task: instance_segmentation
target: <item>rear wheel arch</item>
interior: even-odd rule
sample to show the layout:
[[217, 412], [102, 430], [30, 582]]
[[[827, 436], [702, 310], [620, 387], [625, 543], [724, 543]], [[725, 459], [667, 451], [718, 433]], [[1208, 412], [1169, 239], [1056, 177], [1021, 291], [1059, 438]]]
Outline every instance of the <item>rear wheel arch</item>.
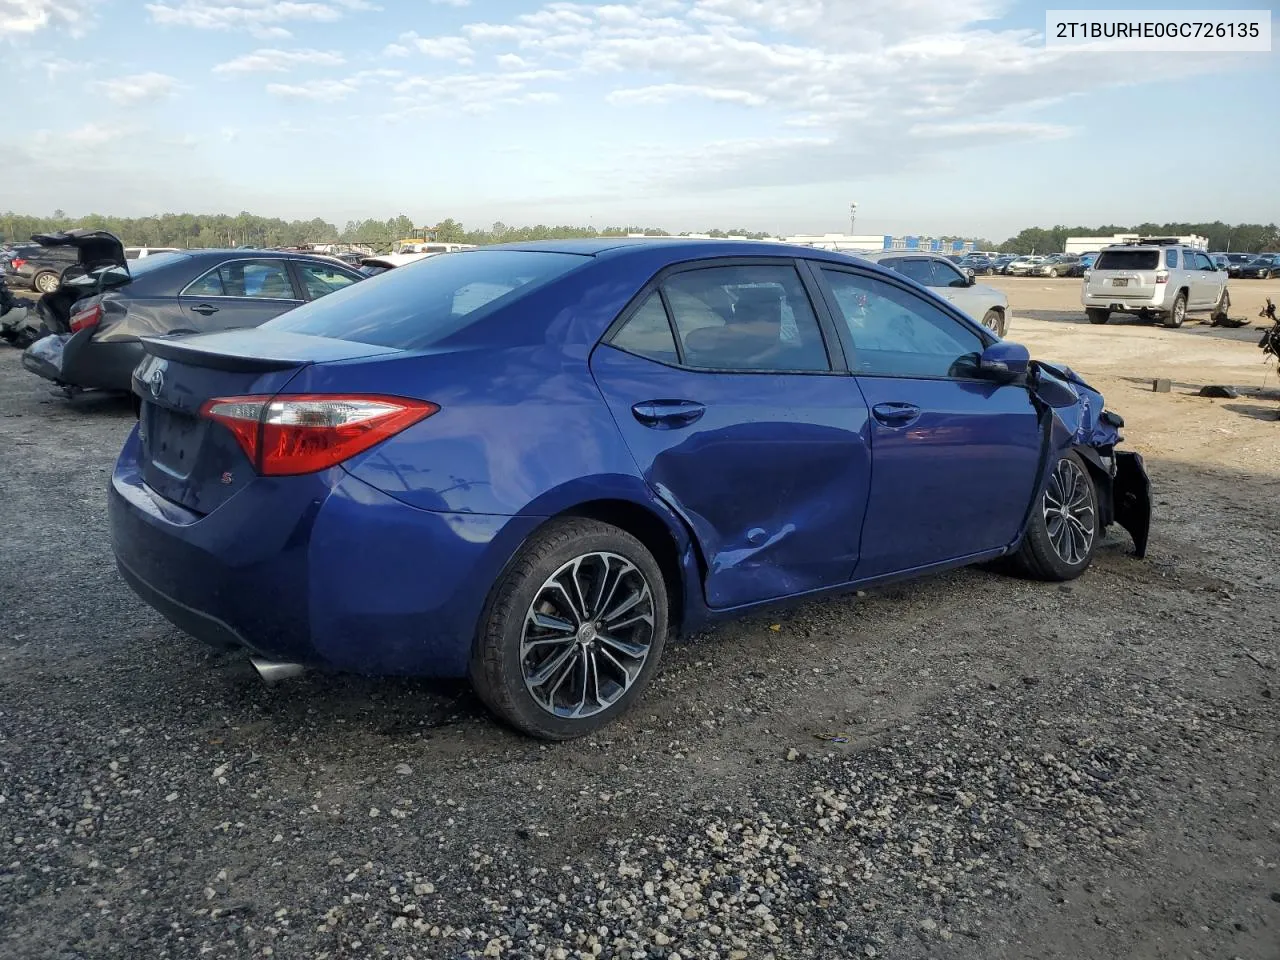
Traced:
[[[622, 530], [639, 540], [654, 558], [662, 572], [668, 595], [669, 622], [673, 633], [678, 633], [686, 613], [686, 589], [695, 589], [693, 584], [686, 585], [681, 557], [681, 544], [669, 521], [650, 508], [630, 500], [609, 498], [587, 501], [573, 506], [550, 518], [546, 522], [571, 517], [590, 519], [609, 524]], [[686, 528], [684, 532], [696, 559], [700, 578], [705, 574], [706, 563], [696, 539]]]

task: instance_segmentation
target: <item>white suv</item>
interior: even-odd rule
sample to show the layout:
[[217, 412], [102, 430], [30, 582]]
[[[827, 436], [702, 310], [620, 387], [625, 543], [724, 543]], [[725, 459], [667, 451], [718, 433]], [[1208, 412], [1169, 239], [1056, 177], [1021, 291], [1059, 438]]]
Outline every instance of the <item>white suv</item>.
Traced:
[[1181, 327], [1188, 313], [1209, 313], [1214, 323], [1226, 317], [1230, 304], [1227, 272], [1218, 268], [1204, 251], [1167, 242], [1143, 242], [1105, 247], [1084, 277], [1081, 302], [1091, 323], [1105, 324], [1112, 313], [1134, 314], [1145, 320], [1161, 319], [1166, 326]]

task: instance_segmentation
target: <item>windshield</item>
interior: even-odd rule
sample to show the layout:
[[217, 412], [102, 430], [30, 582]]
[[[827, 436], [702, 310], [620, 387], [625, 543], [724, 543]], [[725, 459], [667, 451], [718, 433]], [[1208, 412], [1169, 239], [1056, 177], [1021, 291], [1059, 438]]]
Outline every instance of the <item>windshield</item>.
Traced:
[[504, 250], [481, 250], [431, 257], [389, 271], [310, 303], [264, 324], [264, 328], [405, 349], [420, 349], [432, 345], [543, 284], [589, 261], [589, 257], [573, 254]]

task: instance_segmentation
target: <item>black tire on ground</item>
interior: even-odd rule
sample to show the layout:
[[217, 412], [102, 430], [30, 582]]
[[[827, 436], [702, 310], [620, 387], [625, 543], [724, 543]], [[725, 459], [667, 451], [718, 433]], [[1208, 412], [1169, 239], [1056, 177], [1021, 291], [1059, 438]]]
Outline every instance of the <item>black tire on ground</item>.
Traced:
[[1210, 316], [1209, 323], [1215, 325], [1229, 318], [1230, 300], [1229, 291], [1224, 288], [1222, 295], [1218, 304]]
[[986, 312], [982, 320], [982, 325], [993, 332], [1002, 339], [1005, 335], [1006, 327], [1006, 322], [1005, 315], [999, 310], [993, 308]]
[[1086, 308], [1086, 314], [1091, 324], [1106, 324], [1110, 316], [1110, 311], [1102, 308]]
[[1171, 328], [1178, 328], [1182, 326], [1186, 316], [1186, 307], [1187, 299], [1185, 293], [1180, 292], [1177, 295], [1170, 311], [1164, 318], [1164, 325]]
[[60, 280], [57, 274], [51, 271], [45, 271], [38, 274], [33, 278], [32, 285], [34, 290], [42, 294], [54, 292], [59, 286]]
[[[584, 518], [567, 518], [550, 521], [532, 535], [509, 564], [491, 592], [477, 632], [469, 674], [477, 694], [493, 713], [517, 730], [542, 739], [565, 740], [593, 733], [626, 711], [642, 693], [658, 669], [668, 632], [668, 599], [663, 575], [655, 559], [640, 541], [616, 526]], [[526, 619], [535, 600], [555, 573], [576, 559], [594, 554], [611, 554], [631, 563], [650, 591], [653, 628], [648, 653], [630, 686], [610, 706], [592, 715], [575, 718], [559, 716], [542, 707], [526, 686], [521, 650]], [[597, 701], [600, 681], [597, 667], [596, 682]]]
[[[1029, 578], [1052, 582], [1060, 582], [1078, 578], [1090, 566], [1097, 543], [1102, 534], [1098, 522], [1097, 493], [1087, 467], [1076, 452], [1066, 451], [1058, 456], [1050, 471], [1045, 490], [1038, 499], [1032, 514], [1025, 537], [1018, 551], [1010, 558], [1013, 571]], [[1056, 539], [1061, 533], [1058, 524], [1071, 524], [1057, 507], [1057, 503], [1070, 503], [1073, 495], [1081, 499], [1082, 506], [1091, 518], [1086, 538], [1078, 525], [1074, 528], [1082, 535], [1073, 542], [1080, 555], [1073, 560], [1072, 551], [1055, 546]], [[1073, 487], [1064, 481], [1063, 477], [1070, 477], [1079, 484]], [[1082, 546], [1080, 539], [1088, 539]]]

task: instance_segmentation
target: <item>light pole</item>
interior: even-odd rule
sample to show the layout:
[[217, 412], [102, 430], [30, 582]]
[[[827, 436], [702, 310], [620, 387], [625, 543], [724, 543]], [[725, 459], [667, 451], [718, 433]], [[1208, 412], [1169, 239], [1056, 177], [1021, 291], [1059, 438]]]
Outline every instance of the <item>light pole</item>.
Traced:
[[850, 236], [856, 235], [856, 230], [855, 226], [856, 222], [856, 214], [858, 206], [857, 202], [852, 202], [849, 209], [850, 221]]

